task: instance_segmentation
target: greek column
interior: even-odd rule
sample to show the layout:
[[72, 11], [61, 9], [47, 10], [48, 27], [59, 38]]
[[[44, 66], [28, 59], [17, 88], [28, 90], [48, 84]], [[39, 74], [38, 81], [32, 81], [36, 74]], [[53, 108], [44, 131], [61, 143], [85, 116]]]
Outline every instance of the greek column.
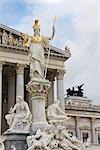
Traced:
[[65, 107], [64, 96], [64, 89], [63, 80], [65, 71], [63, 70], [58, 70], [57, 73], [57, 100], [60, 100], [60, 106], [63, 111], [65, 111]]
[[95, 144], [96, 144], [96, 139], [95, 138], [96, 136], [95, 131], [95, 127], [94, 126], [96, 118], [91, 118], [91, 133], [92, 137], [91, 135], [92, 139], [92, 143]]
[[54, 82], [53, 80], [50, 88], [49, 87], [48, 98], [48, 105], [50, 105], [54, 103]]
[[0, 135], [1, 133], [1, 127], [2, 123], [1, 125], [2, 119], [2, 71], [4, 62], [0, 62]]
[[23, 97], [24, 99], [24, 69], [26, 65], [21, 64], [17, 64], [17, 71], [16, 69], [17, 73], [17, 78], [16, 85], [17, 83], [16, 88], [16, 100], [18, 95], [19, 97], [19, 95]]
[[78, 123], [80, 119], [80, 117], [76, 116], [75, 119], [75, 124], [76, 132], [76, 136], [79, 140], [80, 138], [80, 134], [79, 123]]

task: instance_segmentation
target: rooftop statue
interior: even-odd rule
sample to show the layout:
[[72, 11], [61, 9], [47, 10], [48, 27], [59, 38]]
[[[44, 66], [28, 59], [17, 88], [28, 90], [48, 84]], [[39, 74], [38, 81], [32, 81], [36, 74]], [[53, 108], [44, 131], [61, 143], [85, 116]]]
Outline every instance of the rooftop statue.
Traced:
[[33, 27], [34, 34], [31, 38], [30, 36], [29, 42], [30, 58], [30, 76], [32, 80], [32, 78], [36, 78], [43, 79], [44, 77], [44, 70], [45, 66], [43, 65], [45, 65], [44, 58], [44, 47], [46, 47], [46, 46], [49, 42], [49, 40], [53, 39], [55, 30], [53, 25], [53, 29], [52, 36], [50, 37], [45, 37], [40, 34], [40, 27], [39, 20], [35, 20]]
[[5, 117], [9, 126], [9, 130], [8, 128], [7, 132], [18, 132], [16, 131], [21, 132], [27, 132], [29, 131], [32, 115], [31, 117], [31, 112], [30, 112], [28, 104], [23, 100], [22, 96], [18, 96], [17, 101], [17, 102], [14, 106], [14, 107], [10, 109], [9, 114], [8, 113]]
[[7, 45], [8, 41], [8, 36], [5, 30], [3, 30], [2, 41], [3, 44], [6, 45]]
[[[21, 38], [22, 36], [23, 41], [24, 42], [22, 42], [24, 47], [27, 48], [29, 47], [28, 40], [29, 38], [28, 33], [26, 34], [20, 34]], [[21, 39], [20, 38], [20, 40], [21, 40]]]
[[10, 33], [8, 37], [8, 44], [12, 46], [13, 44], [13, 35]]
[[83, 89], [82, 88], [84, 84], [83, 84], [79, 86], [77, 86], [75, 87], [79, 90], [75, 90], [74, 86], [73, 88], [72, 86], [72, 91], [70, 88], [66, 90], [67, 92], [67, 96], [78, 96], [83, 97]]

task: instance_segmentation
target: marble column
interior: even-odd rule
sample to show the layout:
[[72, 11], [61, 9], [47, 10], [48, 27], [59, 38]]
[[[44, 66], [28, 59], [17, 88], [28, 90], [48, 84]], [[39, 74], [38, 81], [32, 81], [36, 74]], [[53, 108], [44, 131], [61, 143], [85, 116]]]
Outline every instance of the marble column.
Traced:
[[50, 105], [54, 103], [54, 82], [53, 80], [50, 88], [49, 87], [48, 98], [48, 105]]
[[91, 118], [91, 131], [92, 143], [95, 144], [96, 144], [96, 139], [95, 126], [94, 127], [96, 118], [92, 117], [94, 118]]
[[75, 119], [75, 124], [76, 132], [76, 136], [79, 140], [80, 138], [80, 134], [79, 123], [80, 117], [76, 116]]
[[27, 91], [29, 92], [31, 101], [32, 101], [32, 123], [31, 128], [32, 132], [36, 132], [39, 129], [45, 129], [48, 125], [48, 123], [46, 119], [45, 106], [45, 102], [47, 99], [48, 91], [50, 87], [50, 82], [47, 80], [35, 78], [36, 79], [31, 79], [33, 80], [29, 81], [26, 87]]
[[57, 100], [61, 101], [60, 102], [60, 106], [63, 111], [65, 111], [65, 107], [64, 96], [64, 87], [63, 80], [65, 71], [63, 70], [58, 70], [57, 73]]
[[10, 110], [10, 108], [14, 106], [15, 102], [15, 73], [10, 71], [8, 75], [8, 110]]
[[1, 133], [1, 127], [2, 123], [1, 125], [2, 121], [2, 71], [4, 62], [0, 62], [0, 135]]
[[24, 99], [24, 71], [25, 65], [21, 64], [17, 64], [17, 68], [16, 72], [17, 70], [17, 75], [16, 88], [16, 100], [18, 95], [19, 97], [19, 95], [23, 97]]

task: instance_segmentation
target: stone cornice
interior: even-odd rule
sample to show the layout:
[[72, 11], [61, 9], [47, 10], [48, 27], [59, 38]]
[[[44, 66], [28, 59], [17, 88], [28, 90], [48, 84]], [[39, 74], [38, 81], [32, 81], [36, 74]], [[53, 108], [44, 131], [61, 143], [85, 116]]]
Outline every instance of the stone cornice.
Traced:
[[69, 110], [82, 111], [92, 112], [96, 112], [100, 113], [100, 106], [98, 109], [94, 106], [90, 107], [84, 107], [72, 106], [65, 104], [65, 109]]
[[[0, 47], [3, 47], [9, 49], [9, 48], [13, 50], [16, 50], [25, 52], [29, 52], [28, 48], [20, 47], [16, 46], [6, 45], [0, 44]], [[61, 53], [62, 54], [58, 53], [52, 52], [51, 51], [50, 56], [52, 56], [60, 58], [68, 59], [70, 56], [69, 55], [65, 56], [65, 55]], [[45, 52], [45, 55], [48, 55], [48, 52]]]
[[[50, 52], [50, 56], [59, 57], [64, 59], [65, 60], [71, 57], [70, 51], [62, 50], [54, 46], [50, 45], [51, 49]], [[1, 24], [0, 23], [0, 28], [13, 34], [18, 35], [16, 36], [21, 37], [19, 35], [22, 33], [18, 31], [5, 25]], [[23, 47], [13, 46], [0, 44], [0, 47], [4, 47], [8, 48], [15, 49], [22, 51], [28, 51], [28, 49]], [[45, 55], [49, 54], [48, 53], [48, 51], [45, 51]]]
[[28, 48], [21, 47], [8, 45], [0, 44], [0, 47], [3, 47], [9, 49], [7, 48], [14, 49], [22, 51], [27, 51], [28, 52], [29, 51]]

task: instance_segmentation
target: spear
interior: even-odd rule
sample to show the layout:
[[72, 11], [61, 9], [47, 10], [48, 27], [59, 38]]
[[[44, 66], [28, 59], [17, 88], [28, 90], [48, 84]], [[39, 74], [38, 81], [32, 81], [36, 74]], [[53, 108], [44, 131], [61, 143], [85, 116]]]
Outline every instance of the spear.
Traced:
[[52, 25], [53, 29], [53, 32], [52, 37], [51, 37], [49, 46], [48, 55], [47, 59], [45, 72], [44, 79], [46, 79], [47, 71], [49, 59], [50, 55], [51, 45], [53, 40], [54, 34], [54, 30], [56, 18], [56, 17], [55, 15], [53, 22], [53, 27]]

